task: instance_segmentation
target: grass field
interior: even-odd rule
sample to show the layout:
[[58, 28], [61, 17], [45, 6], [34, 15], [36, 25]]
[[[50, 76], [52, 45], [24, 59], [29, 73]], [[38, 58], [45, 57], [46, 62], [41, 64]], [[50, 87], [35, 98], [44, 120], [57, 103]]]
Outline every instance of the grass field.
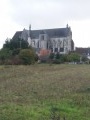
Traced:
[[[38, 64], [34, 64], [36, 65], [24, 66], [0, 66], [0, 120], [64, 120], [64, 116], [67, 120], [90, 120], [90, 65], [58, 65]], [[62, 119], [56, 119], [53, 117], [58, 117], [59, 115]]]

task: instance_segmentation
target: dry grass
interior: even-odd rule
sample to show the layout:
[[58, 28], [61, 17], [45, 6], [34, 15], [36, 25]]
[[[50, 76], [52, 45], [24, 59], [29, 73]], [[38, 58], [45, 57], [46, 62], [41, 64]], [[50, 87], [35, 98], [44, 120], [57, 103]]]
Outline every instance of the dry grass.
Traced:
[[[90, 66], [88, 65], [57, 65], [39, 64], [35, 64], [37, 65], [25, 66], [0, 66], [0, 105], [14, 104], [15, 106], [20, 105], [26, 106], [30, 106], [34, 107], [38, 105], [40, 106], [44, 105], [45, 111], [49, 111], [48, 104], [56, 105], [56, 106], [60, 108], [61, 115], [66, 115], [69, 120], [73, 119], [74, 120], [89, 120], [90, 118], [90, 111], [89, 113], [90, 107]], [[33, 118], [33, 117], [25, 119], [27, 120], [31, 120], [35, 119], [36, 120], [40, 119], [40, 116], [36, 115], [38, 117]], [[76, 110], [78, 112], [73, 113], [72, 105]], [[29, 108], [27, 108], [27, 111], [29, 111]], [[5, 119], [5, 118], [3, 119], [8, 120], [10, 119]], [[42, 108], [41, 106], [41, 110], [42, 112]], [[16, 120], [20, 120], [20, 117], [19, 119]], [[4, 120], [2, 119], [0, 119], [0, 120]], [[79, 113], [80, 110], [80, 115]], [[70, 110], [71, 108], [71, 112]]]

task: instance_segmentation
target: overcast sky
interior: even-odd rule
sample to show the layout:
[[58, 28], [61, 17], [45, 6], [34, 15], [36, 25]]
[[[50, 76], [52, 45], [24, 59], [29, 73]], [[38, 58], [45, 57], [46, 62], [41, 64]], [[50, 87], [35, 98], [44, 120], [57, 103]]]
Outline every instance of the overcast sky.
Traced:
[[8, 36], [9, 39], [10, 38], [12, 38], [16, 31], [20, 31], [24, 29], [24, 28], [28, 29], [29, 24], [31, 24], [32, 29], [40, 29], [57, 28], [66, 27], [67, 22], [68, 23], [72, 30], [73, 37], [72, 35], [72, 37], [75, 43], [75, 46], [80, 47], [90, 47], [90, 0], [0, 0], [0, 49]]

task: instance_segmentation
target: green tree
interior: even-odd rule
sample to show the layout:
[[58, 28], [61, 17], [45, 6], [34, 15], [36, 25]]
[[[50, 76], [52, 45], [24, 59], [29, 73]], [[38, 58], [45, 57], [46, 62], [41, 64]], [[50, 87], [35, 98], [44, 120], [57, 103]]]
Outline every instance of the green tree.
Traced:
[[21, 49], [19, 48], [12, 50], [12, 56], [15, 56], [19, 54]]
[[6, 59], [10, 59], [12, 55], [12, 51], [8, 49], [5, 48], [4, 50], [3, 47], [0, 51], [0, 61], [4, 64]]
[[67, 54], [61, 55], [61, 59], [60, 57], [62, 63], [65, 62], [67, 62]]
[[32, 64], [35, 63], [35, 53], [33, 49], [22, 49], [19, 54], [20, 59], [24, 62], [22, 63], [26, 65], [28, 64]]
[[80, 55], [77, 53], [71, 53], [67, 55], [67, 58], [68, 62], [80, 62]]
[[55, 54], [53, 53], [51, 53], [49, 57], [49, 59], [52, 59], [50, 60], [54, 59]]
[[22, 39], [19, 38], [15, 40], [11, 39], [12, 40], [6, 40], [4, 46], [3, 44], [3, 48], [7, 48], [11, 50], [18, 49], [18, 48], [23, 49], [24, 49], [28, 48], [29, 44], [28, 46], [28, 42]]
[[12, 53], [13, 52], [8, 49], [1, 49], [0, 52], [0, 59], [5, 60], [3, 59], [10, 58], [12, 54]]
[[60, 59], [60, 54], [58, 52], [55, 56], [55, 59]]
[[83, 55], [81, 57], [81, 61], [85, 62], [88, 61], [88, 60], [87, 56]]

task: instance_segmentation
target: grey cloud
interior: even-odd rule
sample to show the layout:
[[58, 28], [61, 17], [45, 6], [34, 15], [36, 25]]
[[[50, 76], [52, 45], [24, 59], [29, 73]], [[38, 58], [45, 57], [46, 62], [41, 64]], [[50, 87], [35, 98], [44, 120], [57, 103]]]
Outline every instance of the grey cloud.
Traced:
[[24, 25], [28, 25], [26, 24], [32, 23], [40, 26], [40, 23], [42, 27], [43, 26], [47, 25], [47, 26], [52, 24], [56, 24], [57, 27], [57, 24], [63, 23], [70, 20], [77, 20], [86, 19], [90, 19], [90, 13], [89, 15], [90, 7], [89, 9], [90, 1], [90, 0], [74, 0], [76, 1], [72, 0], [10, 0], [10, 5], [12, 9], [11, 14], [10, 12], [11, 17], [13, 20], [14, 21], [19, 24]]

